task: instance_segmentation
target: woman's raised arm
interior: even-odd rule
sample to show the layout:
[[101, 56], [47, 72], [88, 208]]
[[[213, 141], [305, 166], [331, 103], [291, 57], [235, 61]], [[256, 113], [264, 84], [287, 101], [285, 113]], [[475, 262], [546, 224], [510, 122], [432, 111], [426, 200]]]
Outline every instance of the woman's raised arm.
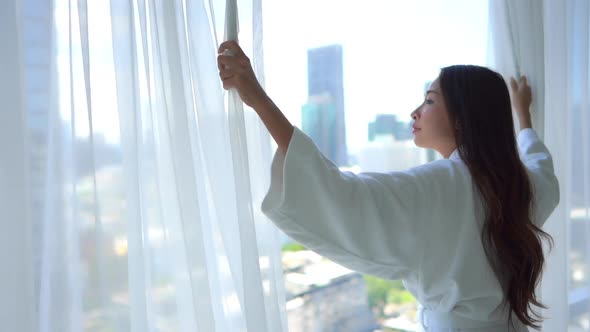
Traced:
[[224, 89], [228, 90], [234, 88], [237, 90], [243, 102], [254, 109], [257, 113], [282, 152], [286, 154], [293, 132], [293, 126], [271, 99], [260, 85], [254, 73], [249, 59], [240, 47], [236, 41], [228, 41], [221, 44], [218, 51], [218, 66]]
[[520, 130], [532, 128], [532, 123], [531, 116], [530, 107], [532, 103], [532, 93], [531, 88], [528, 84], [526, 76], [521, 76], [517, 82], [512, 76], [511, 78], [510, 84], [511, 88], [511, 100], [514, 111], [518, 118], [520, 126]]

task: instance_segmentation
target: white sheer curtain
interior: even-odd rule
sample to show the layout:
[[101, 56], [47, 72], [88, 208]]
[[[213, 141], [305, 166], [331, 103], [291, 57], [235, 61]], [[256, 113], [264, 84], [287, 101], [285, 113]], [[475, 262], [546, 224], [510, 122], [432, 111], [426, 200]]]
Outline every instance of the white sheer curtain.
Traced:
[[[489, 63], [506, 78], [515, 77], [526, 74], [534, 91], [544, 91], [544, 58], [543, 11], [542, 1], [532, 0], [514, 1], [504, 0], [493, 0], [489, 1], [490, 31]], [[544, 94], [534, 94], [532, 107], [534, 115], [533, 124], [539, 135], [543, 135], [544, 127], [543, 115], [544, 103]]]
[[24, 61], [20, 49], [21, 42], [15, 37], [19, 34], [18, 8], [14, 2], [3, 2], [0, 6], [0, 44], [2, 49], [0, 53], [0, 224], [2, 228], [0, 235], [0, 259], [3, 271], [0, 276], [0, 329], [8, 331], [32, 331], [36, 325], [34, 311], [32, 268], [31, 260], [32, 258], [30, 241], [31, 235], [28, 213], [28, 204], [25, 147], [26, 142], [24, 113], [18, 111], [24, 107], [21, 88], [23, 81], [20, 68]]
[[[557, 323], [566, 323], [571, 331], [590, 331], [590, 87], [590, 5], [588, 1], [570, 0], [561, 2], [546, 1], [544, 12], [546, 39], [546, 57], [547, 77], [546, 100], [547, 106], [546, 131], [553, 134], [546, 137], [549, 147], [558, 152], [556, 166], [560, 172], [562, 191], [562, 200], [561, 209], [549, 229], [563, 240], [564, 250], [555, 252], [561, 260], [555, 264], [561, 269], [549, 270], [550, 276], [544, 288], [556, 303], [556, 307], [561, 304], [565, 306], [554, 314]], [[562, 281], [562, 286], [557, 286], [557, 280]], [[562, 287], [565, 291], [558, 292]]]
[[[2, 19], [7, 16], [4, 49], [2, 68], [13, 68], [0, 81], [8, 109], [2, 112], [2, 166], [0, 190], [4, 217], [19, 221], [11, 224], [14, 232], [4, 232], [6, 253], [17, 250], [24, 255], [4, 260], [17, 279], [5, 282], [22, 298], [1, 324], [12, 331], [35, 330], [48, 331], [285, 331], [284, 295], [279, 246], [274, 226], [260, 213], [260, 203], [267, 188], [271, 154], [269, 136], [251, 109], [242, 110], [235, 93], [225, 94], [218, 79], [216, 60], [219, 24], [236, 27], [241, 20], [240, 41], [253, 60], [258, 74], [262, 78], [261, 0], [239, 0], [225, 19], [225, 0], [169, 1], [150, 0], [98, 1], [76, 0], [13, 0], [2, 6]], [[25, 296], [28, 285], [34, 297]]]
[[491, 32], [497, 34], [492, 39], [493, 59], [492, 66], [496, 65], [505, 75], [525, 74], [531, 78], [533, 89], [537, 96], [533, 109], [536, 129], [544, 133], [543, 137], [553, 155], [556, 173], [560, 181], [561, 203], [543, 228], [554, 237], [555, 247], [547, 259], [547, 266], [541, 285], [542, 301], [550, 308], [543, 313], [548, 319], [543, 324], [543, 331], [590, 331], [590, 96], [590, 3], [584, 0], [542, 1], [509, 1], [499, 0], [491, 2], [490, 13]]

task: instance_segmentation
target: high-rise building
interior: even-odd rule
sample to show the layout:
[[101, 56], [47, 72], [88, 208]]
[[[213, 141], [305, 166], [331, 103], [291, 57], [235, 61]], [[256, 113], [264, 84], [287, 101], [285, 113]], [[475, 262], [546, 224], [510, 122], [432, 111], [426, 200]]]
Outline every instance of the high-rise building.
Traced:
[[361, 149], [357, 155], [358, 165], [362, 172], [383, 172], [402, 171], [428, 162], [427, 150], [416, 146], [412, 140], [396, 141], [393, 137], [381, 136], [374, 141], [370, 142]]
[[344, 164], [342, 159], [340, 159], [338, 148], [340, 142], [338, 141], [337, 128], [338, 117], [336, 104], [330, 94], [324, 93], [325, 94], [310, 96], [307, 104], [302, 107], [302, 127], [304, 132], [311, 137], [314, 142], [325, 156], [340, 166]]
[[[47, 210], [47, 206], [44, 195], [48, 177], [47, 173], [49, 122], [49, 109], [51, 100], [49, 89], [52, 69], [52, 65], [50, 56], [53, 48], [53, 40], [52, 36], [53, 24], [51, 17], [50, 2], [37, 0], [28, 0], [23, 2], [22, 13], [22, 24], [24, 57], [23, 66], [25, 77], [24, 83], [25, 89], [26, 116], [28, 133], [28, 154], [30, 197], [30, 217], [32, 225], [33, 265], [35, 288], [35, 294], [39, 293], [43, 246], [43, 217]], [[57, 207], [53, 207], [52, 212], [57, 213]]]
[[323, 153], [338, 166], [344, 166], [348, 164], [348, 156], [346, 143], [343, 80], [343, 53], [341, 45], [333, 45], [324, 47], [308, 50], [308, 89], [309, 101], [302, 109], [303, 129], [315, 142]]
[[398, 121], [396, 115], [390, 114], [378, 114], [376, 117], [374, 122], [370, 122], [368, 128], [368, 141], [374, 141], [377, 136], [392, 136], [398, 141], [409, 140], [413, 139], [411, 127], [411, 124], [407, 122]]
[[359, 167], [364, 172], [383, 172], [400, 171], [426, 163], [434, 160], [434, 151], [430, 149], [426, 149], [416, 146], [414, 142], [411, 123], [398, 121], [396, 115], [390, 114], [378, 114], [373, 122], [370, 122], [368, 126], [368, 144], [363, 147], [356, 156]]

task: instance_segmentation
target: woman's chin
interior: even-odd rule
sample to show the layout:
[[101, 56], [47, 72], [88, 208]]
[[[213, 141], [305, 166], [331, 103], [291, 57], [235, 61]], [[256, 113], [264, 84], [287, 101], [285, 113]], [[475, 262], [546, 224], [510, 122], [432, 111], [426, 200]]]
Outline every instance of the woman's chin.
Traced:
[[419, 147], [424, 147], [420, 144], [420, 140], [416, 137], [414, 137], [413, 141], [416, 146]]

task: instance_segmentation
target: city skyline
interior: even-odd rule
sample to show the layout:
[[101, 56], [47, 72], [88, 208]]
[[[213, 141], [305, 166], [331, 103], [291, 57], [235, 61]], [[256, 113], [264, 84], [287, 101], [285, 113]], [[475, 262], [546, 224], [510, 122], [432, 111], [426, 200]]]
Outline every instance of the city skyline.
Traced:
[[[346, 138], [349, 155], [355, 155], [368, 141], [368, 123], [374, 120], [376, 114], [396, 114], [401, 121], [411, 121], [410, 113], [422, 102], [424, 83], [436, 79], [441, 67], [461, 63], [485, 65], [487, 53], [487, 1], [456, 0], [441, 2], [427, 0], [412, 2], [398, 2], [382, 0], [369, 0], [361, 6], [353, 2], [329, 0], [318, 1], [303, 0], [293, 3], [279, 3], [267, 2], [263, 9], [264, 27], [265, 82], [268, 94], [293, 124], [299, 126], [301, 122], [300, 108], [308, 100], [307, 76], [307, 50], [328, 45], [339, 44], [344, 48], [343, 61], [344, 74], [343, 82], [346, 117]], [[339, 14], [334, 16], [334, 9], [337, 5]], [[305, 24], [300, 24], [301, 17], [305, 17]]]

